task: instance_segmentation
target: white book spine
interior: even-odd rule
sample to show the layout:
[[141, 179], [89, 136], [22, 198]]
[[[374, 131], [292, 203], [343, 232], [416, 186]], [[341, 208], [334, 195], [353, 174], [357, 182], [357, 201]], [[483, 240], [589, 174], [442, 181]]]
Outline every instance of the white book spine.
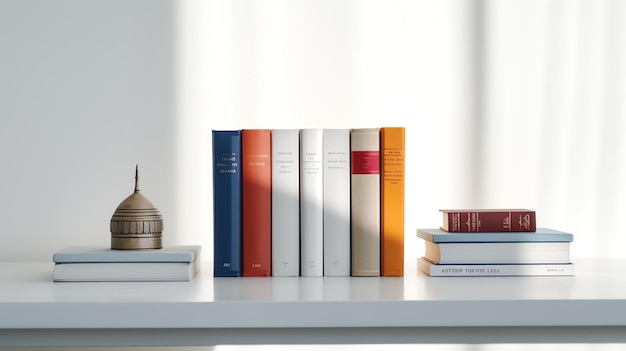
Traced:
[[300, 192], [299, 130], [295, 129], [288, 130], [272, 130], [272, 276], [298, 276], [300, 268]]
[[323, 154], [323, 129], [302, 129], [300, 136], [300, 199], [301, 221], [301, 276], [323, 276], [323, 172], [322, 168]]
[[425, 245], [425, 252], [424, 256], [432, 262], [440, 264], [533, 264], [537, 263], [548, 264], [565, 264], [571, 262], [570, 253], [570, 242], [509, 242], [502, 243], [498, 242], [478, 243], [434, 243], [426, 240]]
[[323, 226], [324, 238], [324, 276], [350, 276], [350, 129], [326, 129], [323, 136], [324, 180], [323, 179], [324, 192], [323, 196], [324, 202], [323, 208], [324, 214]]
[[351, 273], [355, 276], [380, 276], [380, 133], [379, 129], [352, 129], [351, 134], [351, 251]]
[[484, 276], [562, 276], [575, 275], [574, 264], [502, 264], [498, 265], [486, 264], [440, 265], [431, 263], [423, 258], [418, 258], [417, 265], [420, 271], [430, 276], [451, 277]]

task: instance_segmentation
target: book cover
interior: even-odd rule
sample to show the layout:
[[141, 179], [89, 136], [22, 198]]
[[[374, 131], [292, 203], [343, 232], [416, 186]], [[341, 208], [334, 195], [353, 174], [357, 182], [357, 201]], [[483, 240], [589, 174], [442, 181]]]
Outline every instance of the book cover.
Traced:
[[379, 129], [351, 129], [351, 275], [356, 276], [380, 276], [380, 136]]
[[441, 211], [443, 215], [443, 224], [441, 228], [445, 231], [452, 232], [534, 232], [536, 229], [536, 218], [535, 211], [524, 209], [477, 209], [453, 210], [445, 209]]
[[442, 265], [435, 264], [422, 257], [417, 259], [417, 268], [424, 274], [435, 277], [465, 277], [504, 276], [570, 276], [575, 275], [575, 269], [574, 264], [501, 264], [494, 265], [492, 264], [478, 264]]
[[323, 129], [302, 129], [300, 133], [300, 184], [301, 236], [301, 260], [300, 271], [302, 276], [323, 276], [323, 172], [322, 168], [323, 154]]
[[154, 281], [190, 281], [197, 273], [200, 269], [201, 260], [195, 260], [191, 262], [105, 262], [63, 263], [55, 264], [53, 270], [53, 280], [56, 282], [109, 282]]
[[440, 264], [564, 264], [571, 263], [570, 258], [570, 242], [478, 242], [466, 243], [462, 242], [448, 243], [436, 243], [429, 241], [425, 241], [425, 252], [424, 257], [433, 263]]
[[274, 130], [272, 132], [272, 276], [298, 276], [300, 272], [300, 182], [299, 176], [300, 172], [299, 151], [299, 130], [295, 129], [287, 130]]
[[236, 277], [241, 275], [242, 235], [242, 200], [241, 196], [242, 186], [241, 147], [241, 131], [223, 131], [213, 130], [212, 135], [213, 191], [213, 225], [214, 255], [214, 277]]
[[350, 129], [324, 129], [323, 134], [323, 160], [324, 164], [323, 181], [323, 210], [324, 276], [350, 276], [350, 145]]
[[536, 232], [530, 233], [518, 232], [520, 233], [502, 232], [476, 233], [454, 233], [446, 232], [440, 229], [417, 229], [417, 236], [422, 239], [438, 243], [443, 243], [448, 242], [452, 243], [457, 242], [569, 242], [573, 241], [573, 234], [548, 228], [537, 228]]
[[271, 276], [271, 157], [271, 130], [242, 130], [242, 173], [243, 181], [242, 194], [243, 202], [242, 206], [243, 226], [243, 235], [242, 272], [243, 276]]
[[178, 262], [187, 263], [195, 261], [200, 256], [201, 250], [201, 246], [197, 245], [183, 245], [179, 246], [172, 246], [154, 250], [115, 250], [108, 248], [85, 246], [71, 246], [63, 249], [53, 254], [53, 262], [58, 263], [86, 263], [141, 262]]
[[381, 276], [403, 276], [404, 272], [404, 204], [405, 160], [405, 128], [396, 127], [394, 128], [381, 128], [380, 134], [381, 166]]

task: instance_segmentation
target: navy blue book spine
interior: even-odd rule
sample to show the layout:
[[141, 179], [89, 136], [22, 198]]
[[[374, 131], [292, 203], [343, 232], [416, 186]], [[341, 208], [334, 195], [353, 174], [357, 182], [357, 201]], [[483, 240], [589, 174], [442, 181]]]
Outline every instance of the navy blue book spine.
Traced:
[[214, 231], [214, 277], [236, 277], [241, 276], [242, 234], [242, 192], [241, 153], [241, 131], [212, 131], [213, 160], [213, 209]]

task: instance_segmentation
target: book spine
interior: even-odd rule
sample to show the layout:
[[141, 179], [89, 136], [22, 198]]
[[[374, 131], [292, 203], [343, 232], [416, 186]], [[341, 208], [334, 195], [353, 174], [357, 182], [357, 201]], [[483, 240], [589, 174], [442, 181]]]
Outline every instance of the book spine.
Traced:
[[69, 263], [55, 264], [53, 270], [53, 281], [81, 281], [85, 282], [108, 281], [189, 281], [196, 275], [200, 268], [200, 260], [196, 260], [192, 262], [129, 262], [87, 263]]
[[156, 250], [129, 250], [103, 249], [99, 247], [83, 247], [79, 246], [69, 247], [53, 254], [53, 263], [99, 263], [122, 262], [193, 262], [201, 253], [201, 245], [178, 245], [176, 246], [170, 246]]
[[527, 264], [505, 265], [507, 264], [497, 265], [439, 265], [430, 263], [423, 259], [418, 259], [417, 266], [420, 271], [430, 276], [449, 277], [487, 276], [562, 276], [575, 275], [574, 264], [549, 264], [543, 265]]
[[424, 257], [431, 262], [439, 264], [566, 264], [571, 263], [570, 250], [571, 242], [500, 242], [478, 243], [434, 243], [429, 241], [425, 241]]
[[322, 169], [323, 153], [323, 129], [302, 129], [300, 136], [300, 198], [301, 220], [301, 276], [323, 276], [323, 173]]
[[271, 276], [271, 270], [271, 145], [271, 130], [242, 130], [242, 144], [243, 208], [243, 241], [242, 272], [243, 276]]
[[443, 224], [442, 229], [449, 232], [532, 232], [536, 231], [536, 218], [535, 211], [527, 210], [512, 210], [504, 209], [502, 210], [482, 210], [478, 211], [472, 210], [442, 210], [443, 214]]
[[300, 267], [300, 198], [299, 194], [300, 188], [299, 172], [300, 168], [299, 156], [299, 130], [294, 129], [290, 130], [272, 130], [272, 276], [298, 276]]
[[507, 242], [573, 242], [573, 234], [545, 228], [537, 228], [536, 232], [500, 232], [478, 233], [452, 233], [443, 231], [440, 229], [417, 229], [417, 237], [429, 241], [437, 243], [491, 243], [498, 242], [502, 243]]
[[351, 129], [351, 272], [353, 276], [380, 276], [380, 143], [379, 129]]
[[381, 144], [381, 248], [381, 276], [403, 276], [404, 272], [404, 212], [405, 146], [405, 128], [382, 128], [380, 136]]
[[350, 270], [350, 152], [350, 129], [326, 129], [323, 133], [323, 155], [324, 161], [323, 186], [324, 190], [323, 197], [323, 208], [324, 276], [350, 276]]
[[214, 277], [235, 277], [241, 275], [242, 214], [242, 203], [241, 192], [242, 188], [241, 147], [241, 131], [212, 131], [213, 180], [213, 206], [214, 267]]

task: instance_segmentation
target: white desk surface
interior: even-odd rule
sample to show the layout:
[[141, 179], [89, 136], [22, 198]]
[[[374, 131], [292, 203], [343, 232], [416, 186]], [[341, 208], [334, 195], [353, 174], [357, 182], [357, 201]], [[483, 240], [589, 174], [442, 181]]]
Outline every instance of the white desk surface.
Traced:
[[407, 262], [405, 277], [285, 278], [213, 278], [211, 263], [205, 263], [199, 275], [192, 282], [52, 283], [52, 263], [0, 262], [0, 346], [124, 346], [229, 344], [338, 343], [573, 342], [626, 342], [626, 260], [582, 260], [576, 263], [576, 276], [532, 277], [428, 277], [416, 272], [415, 263]]

